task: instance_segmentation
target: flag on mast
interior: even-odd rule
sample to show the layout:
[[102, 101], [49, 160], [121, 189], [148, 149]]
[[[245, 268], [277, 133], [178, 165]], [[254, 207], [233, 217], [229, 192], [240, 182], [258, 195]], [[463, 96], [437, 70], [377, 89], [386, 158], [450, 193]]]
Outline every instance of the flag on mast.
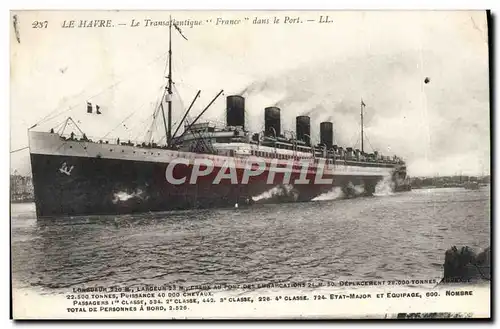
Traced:
[[[87, 101], [87, 113], [93, 113], [94, 108], [94, 104], [91, 104], [93, 103]], [[100, 106], [96, 104], [95, 103], [96, 114], [101, 114], [100, 110]]]
[[183, 34], [181, 30], [177, 25], [178, 24], [173, 23], [173, 25], [182, 37], [186, 40], [188, 40]]
[[362, 99], [361, 100], [361, 106], [366, 106], [366, 105]]

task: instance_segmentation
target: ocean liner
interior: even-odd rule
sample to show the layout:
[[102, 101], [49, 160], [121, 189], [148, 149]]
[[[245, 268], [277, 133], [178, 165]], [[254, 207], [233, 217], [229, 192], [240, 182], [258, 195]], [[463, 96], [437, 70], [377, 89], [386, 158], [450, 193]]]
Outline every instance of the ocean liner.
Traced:
[[[222, 93], [217, 94], [210, 104], [190, 123], [186, 119], [200, 92], [194, 98], [177, 127], [172, 128], [172, 27], [179, 29], [175, 24], [169, 24], [168, 82], [157, 110], [164, 125], [166, 138], [164, 143], [122, 141], [118, 138], [114, 140], [92, 140], [82, 131], [66, 133], [64, 128], [59, 132], [29, 129], [29, 145], [37, 218], [49, 217], [100, 214], [120, 214], [181, 209], [242, 206], [254, 204], [258, 196], [269, 191], [275, 191], [265, 200], [273, 202], [294, 202], [309, 201], [339, 186], [347, 197], [360, 193], [356, 186], [362, 186], [362, 195], [372, 195], [378, 183], [387, 179], [394, 191], [410, 189], [405, 163], [400, 157], [364, 152], [363, 118], [364, 102], [360, 105], [361, 131], [361, 148], [341, 147], [333, 144], [333, 122], [320, 123], [320, 142], [315, 146], [311, 139], [311, 117], [296, 116], [296, 131], [288, 136], [281, 130], [281, 109], [273, 106], [263, 109], [265, 131], [253, 133], [247, 129], [245, 118], [245, 98], [239, 94], [226, 96], [226, 125], [222, 128], [199, 120], [205, 112]], [[74, 128], [79, 126], [68, 116], [65, 126], [72, 121]], [[90, 103], [88, 111], [92, 111]]]

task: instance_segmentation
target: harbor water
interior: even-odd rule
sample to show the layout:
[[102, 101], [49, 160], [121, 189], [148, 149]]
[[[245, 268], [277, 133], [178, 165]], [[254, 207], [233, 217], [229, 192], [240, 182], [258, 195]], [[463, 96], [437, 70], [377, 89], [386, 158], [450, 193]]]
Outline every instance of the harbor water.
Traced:
[[177, 285], [256, 284], [298, 282], [323, 282], [345, 280], [383, 280], [407, 279], [423, 280], [441, 280], [445, 251], [453, 245], [466, 245], [481, 249], [490, 246], [490, 187], [486, 186], [478, 190], [468, 190], [459, 188], [423, 189], [400, 193], [350, 199], [323, 199], [306, 203], [272, 204], [255, 205], [249, 208], [196, 210], [115, 216], [90, 216], [36, 221], [33, 203], [12, 204], [11, 221], [12, 272], [14, 288], [39, 290], [48, 293], [58, 293], [76, 287], [95, 286], [132, 286], [173, 284]]

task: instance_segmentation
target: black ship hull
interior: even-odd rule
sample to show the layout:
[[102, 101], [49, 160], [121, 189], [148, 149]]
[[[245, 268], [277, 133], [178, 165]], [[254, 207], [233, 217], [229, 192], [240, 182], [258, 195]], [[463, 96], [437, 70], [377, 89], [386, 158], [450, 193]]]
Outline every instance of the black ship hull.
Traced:
[[[255, 202], [293, 202], [309, 201], [318, 196], [329, 191], [334, 187], [345, 187], [349, 185], [363, 185], [366, 196], [372, 194], [377, 184], [382, 180], [384, 176], [364, 177], [345, 175], [333, 178], [333, 184], [325, 185], [318, 184], [292, 185], [279, 183], [283, 177], [276, 173], [275, 183], [268, 184], [266, 176], [251, 178], [248, 184], [231, 184], [228, 180], [213, 184], [215, 174], [206, 176], [195, 184], [172, 185], [165, 180], [166, 163], [57, 155], [31, 154], [31, 161], [35, 194], [37, 218], [99, 214], [123, 214], [182, 209], [228, 207], [249, 205]], [[176, 175], [189, 175], [192, 168], [185, 167], [184, 172], [177, 172]], [[242, 173], [238, 171], [238, 179], [241, 179]]]

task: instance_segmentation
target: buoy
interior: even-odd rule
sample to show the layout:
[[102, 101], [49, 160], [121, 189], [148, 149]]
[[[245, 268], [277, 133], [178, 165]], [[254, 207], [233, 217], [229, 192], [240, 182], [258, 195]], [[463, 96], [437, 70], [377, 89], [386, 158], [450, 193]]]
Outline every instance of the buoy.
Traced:
[[235, 208], [238, 208], [238, 203], [236, 203], [235, 206]]

